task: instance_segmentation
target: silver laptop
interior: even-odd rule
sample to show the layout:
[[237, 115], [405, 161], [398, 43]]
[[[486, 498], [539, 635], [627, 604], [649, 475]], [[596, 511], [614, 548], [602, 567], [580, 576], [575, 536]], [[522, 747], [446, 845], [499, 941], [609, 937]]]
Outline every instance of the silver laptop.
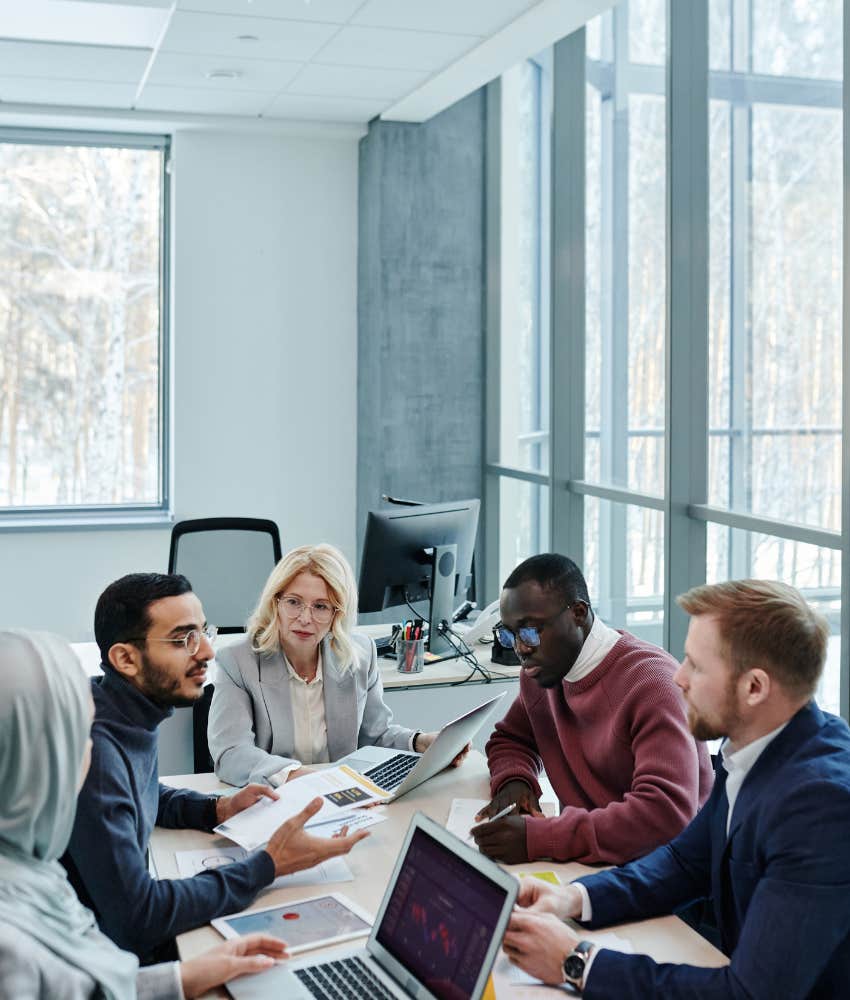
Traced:
[[343, 948], [323, 960], [316, 956], [283, 963], [268, 971], [233, 981], [226, 986], [236, 1000], [346, 1000], [355, 997], [365, 1000], [393, 1000], [397, 998], [433, 998], [437, 1000], [478, 1000], [482, 996], [516, 897], [518, 880], [418, 811], [411, 822], [368, 941], [363, 945]]
[[422, 754], [372, 746], [362, 747], [337, 761], [336, 765], [345, 764], [363, 774], [379, 787], [393, 793], [394, 800], [445, 769], [463, 748], [476, 734], [496, 706], [508, 693], [504, 692], [475, 707], [444, 726], [433, 744]]

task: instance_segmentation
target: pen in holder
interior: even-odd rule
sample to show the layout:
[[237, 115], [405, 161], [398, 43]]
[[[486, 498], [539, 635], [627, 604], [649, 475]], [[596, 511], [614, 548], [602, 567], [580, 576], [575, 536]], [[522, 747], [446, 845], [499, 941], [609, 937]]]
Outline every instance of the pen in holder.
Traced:
[[405, 639], [398, 635], [395, 645], [398, 671], [404, 673], [417, 673], [423, 671], [425, 656], [425, 638]]

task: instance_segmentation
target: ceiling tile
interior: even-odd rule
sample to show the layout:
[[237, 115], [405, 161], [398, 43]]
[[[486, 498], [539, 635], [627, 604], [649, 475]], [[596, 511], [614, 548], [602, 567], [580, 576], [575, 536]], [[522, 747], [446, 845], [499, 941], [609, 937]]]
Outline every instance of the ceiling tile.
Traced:
[[263, 118], [349, 122], [365, 124], [387, 107], [386, 100], [357, 100], [349, 98], [326, 98], [288, 94], [279, 95], [263, 110]]
[[405, 95], [426, 79], [426, 74], [402, 70], [386, 70], [374, 68], [345, 67], [310, 64], [303, 69], [287, 89], [287, 94], [304, 94], [322, 96], [385, 99], [391, 102]]
[[[163, 8], [168, 8], [172, 6], [173, 0], [85, 0], [85, 2], [109, 5]], [[57, 0], [57, 2], [66, 2], [66, 0]]]
[[354, 25], [379, 26], [424, 31], [448, 32], [457, 34], [488, 35], [505, 26], [525, 11], [537, 4], [540, 0], [465, 0], [461, 3], [456, 0], [368, 0], [350, 21]]
[[[156, 57], [146, 83], [157, 85], [224, 90], [276, 93], [284, 89], [293, 79], [303, 63], [274, 61], [160, 52]], [[239, 72], [240, 76], [234, 79], [210, 79], [206, 74], [222, 68]]]
[[479, 43], [478, 37], [376, 28], [356, 27], [350, 26], [341, 29], [335, 37], [323, 48], [316, 58], [321, 63], [431, 71], [440, 69]]
[[363, 0], [178, 0], [177, 9], [181, 10], [225, 14], [238, 14], [246, 16], [276, 18], [328, 23], [343, 24], [362, 6]]
[[[177, 11], [173, 15], [160, 51], [210, 54], [240, 58], [274, 59], [284, 61], [308, 61], [338, 29], [333, 25], [259, 18], [237, 17]], [[258, 41], [239, 41], [239, 35], [255, 35]]]
[[209, 114], [258, 115], [269, 100], [269, 94], [240, 91], [218, 91], [201, 88], [187, 88], [156, 86], [146, 86], [135, 106], [140, 109], [154, 111]]
[[131, 108], [136, 89], [135, 84], [70, 80], [57, 80], [14, 77], [10, 78], [0, 77], [0, 101], [8, 103], [25, 103], [55, 105], [115, 108]]
[[0, 65], [4, 76], [33, 77], [43, 79], [71, 79], [136, 83], [141, 79], [150, 56], [150, 50], [98, 46], [21, 42], [0, 40]]

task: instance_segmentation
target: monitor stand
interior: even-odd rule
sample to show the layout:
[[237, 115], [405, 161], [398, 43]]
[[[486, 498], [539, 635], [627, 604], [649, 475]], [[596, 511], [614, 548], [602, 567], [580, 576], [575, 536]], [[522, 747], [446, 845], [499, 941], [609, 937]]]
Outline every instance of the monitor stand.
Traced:
[[432, 566], [429, 614], [429, 632], [428, 649], [433, 654], [440, 655], [455, 653], [456, 649], [440, 630], [440, 623], [444, 621], [451, 623], [455, 597], [455, 588], [457, 557], [457, 544], [448, 544], [426, 550]]

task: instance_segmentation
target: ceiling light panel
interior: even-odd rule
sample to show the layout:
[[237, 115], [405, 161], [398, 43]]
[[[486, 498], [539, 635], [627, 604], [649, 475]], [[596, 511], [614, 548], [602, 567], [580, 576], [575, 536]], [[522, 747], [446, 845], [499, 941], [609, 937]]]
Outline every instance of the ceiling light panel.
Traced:
[[34, 41], [146, 48], [153, 49], [169, 16], [169, 9], [125, 4], [109, 4], [76, 0], [28, 0], [19, 3], [0, 2], [0, 38]]
[[18, 42], [0, 40], [0, 66], [5, 77], [18, 76], [24, 78], [126, 82], [138, 83], [144, 73], [150, 53], [146, 50], [92, 46]]
[[272, 18], [343, 24], [362, 6], [363, 0], [178, 0], [177, 6], [178, 10]]
[[[221, 89], [277, 93], [288, 85], [303, 64], [299, 63], [264, 60], [223, 58], [212, 56], [189, 55], [177, 53], [158, 53], [147, 79], [146, 85], [189, 87], [214, 87]], [[232, 70], [238, 72], [239, 76], [229, 79], [210, 79], [209, 74], [217, 70]]]
[[283, 94], [278, 96], [263, 110], [263, 117], [285, 119], [325, 121], [365, 124], [381, 112], [386, 106], [386, 102], [381, 100], [357, 100], [350, 98], [326, 98]]
[[363, 67], [402, 68], [430, 72], [440, 69], [479, 43], [479, 39], [474, 36], [467, 36], [350, 26], [341, 29], [338, 33], [322, 50], [316, 60], [322, 63]]
[[222, 90], [211, 88], [184, 88], [157, 86], [146, 86], [136, 105], [138, 109], [155, 111], [203, 114], [258, 116], [269, 101], [269, 94], [230, 89]]
[[[205, 54], [210, 55], [258, 58], [304, 62], [310, 59], [338, 29], [333, 25], [259, 18], [253, 18], [177, 11], [173, 15], [161, 47], [161, 51]], [[260, 41], [247, 44], [238, 40], [238, 35], [256, 35]]]
[[388, 70], [376, 68], [342, 67], [311, 64], [303, 69], [292, 84], [287, 89], [287, 93], [327, 96], [384, 99], [392, 101], [404, 96], [426, 79], [427, 75], [420, 72], [401, 70]]
[[402, 2], [398, 0], [370, 0], [351, 18], [351, 23], [359, 25], [401, 28], [410, 30], [448, 32], [458, 34], [487, 35], [502, 28], [531, 7], [535, 6], [538, 0], [448, 0], [427, 0], [423, 2]]
[[134, 84], [106, 82], [94, 82], [70, 80], [56, 80], [14, 77], [10, 78], [0, 77], [0, 102], [11, 103], [90, 107], [119, 108], [129, 109], [132, 105], [136, 89]]

